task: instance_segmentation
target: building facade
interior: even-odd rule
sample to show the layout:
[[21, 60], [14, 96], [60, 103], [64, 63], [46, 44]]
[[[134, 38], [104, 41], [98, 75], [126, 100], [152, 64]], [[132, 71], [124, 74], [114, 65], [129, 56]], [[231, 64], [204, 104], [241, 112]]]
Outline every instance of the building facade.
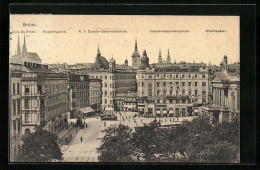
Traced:
[[77, 118], [78, 116], [78, 110], [82, 108], [89, 107], [90, 105], [90, 100], [89, 90], [90, 90], [89, 86], [90, 80], [89, 82], [89, 77], [88, 75], [84, 75], [70, 74], [68, 77], [68, 84], [70, 89], [72, 93], [71, 100], [71, 109], [70, 118]]
[[102, 80], [98, 79], [90, 79], [89, 86], [89, 102], [90, 106], [92, 105], [96, 105], [97, 110], [100, 109], [102, 102]]
[[88, 71], [87, 70], [87, 74], [91, 76], [91, 78], [94, 78], [102, 80], [102, 109], [104, 110], [108, 108], [110, 109], [114, 109], [114, 101], [116, 94], [123, 93], [127, 93], [128, 91], [135, 92], [136, 90], [136, 72], [132, 70], [130, 66], [123, 66], [125, 67], [120, 66], [120, 69], [117, 69], [119, 65], [116, 65], [116, 61], [112, 57], [108, 62], [105, 58], [101, 56], [100, 50], [98, 48], [98, 53], [96, 58], [96, 62], [93, 65], [92, 69]]
[[208, 100], [208, 71], [206, 67], [200, 67], [192, 65], [188, 66], [185, 63], [173, 65], [165, 64], [156, 65], [152, 68], [150, 68], [149, 63], [149, 59], [147, 55], [145, 50], [143, 56], [141, 59], [142, 62], [140, 68], [137, 73], [137, 83], [138, 89], [137, 93], [138, 97], [138, 110], [139, 114], [143, 114], [146, 116], [162, 116], [166, 117], [171, 116], [188, 116], [192, 114], [192, 109], [193, 105], [201, 104], [207, 104]]
[[10, 132], [9, 130], [10, 138], [10, 161], [14, 161], [17, 155], [20, 143], [21, 143], [22, 129], [22, 125], [21, 106], [21, 99], [22, 95], [21, 90], [22, 85], [21, 81], [23, 72], [21, 64], [12, 64], [11, 62], [10, 67], [10, 86], [9, 84], [10, 90], [9, 104], [10, 108], [9, 117], [10, 123], [9, 121], [9, 126]]
[[203, 109], [204, 114], [207, 114], [211, 116], [213, 122], [226, 122], [231, 120], [234, 115], [239, 115], [240, 111], [240, 85], [239, 66], [237, 63], [229, 65], [227, 61], [228, 61], [226, 56], [225, 55], [222, 62], [220, 65], [220, 71], [214, 73], [214, 78], [211, 82], [212, 92], [212, 96], [213, 100], [212, 104], [204, 108]]
[[130, 93], [130, 92], [126, 94], [125, 93], [117, 94], [116, 98], [115, 99], [115, 110], [118, 111], [137, 111], [137, 94], [135, 93]]
[[66, 74], [49, 72], [43, 68], [33, 68], [27, 67], [28, 71], [22, 75], [22, 87], [21, 91], [22, 97], [21, 103], [22, 123], [22, 130], [23, 134], [33, 132], [35, 126], [44, 122], [46, 130], [55, 133], [59, 132], [67, 123], [67, 117], [69, 110], [69, 93], [67, 87], [67, 79]]

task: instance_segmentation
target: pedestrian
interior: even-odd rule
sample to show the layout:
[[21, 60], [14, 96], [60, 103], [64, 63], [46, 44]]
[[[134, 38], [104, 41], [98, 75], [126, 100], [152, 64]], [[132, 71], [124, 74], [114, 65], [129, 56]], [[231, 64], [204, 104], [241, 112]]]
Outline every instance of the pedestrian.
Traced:
[[82, 143], [83, 140], [82, 135], [80, 139]]
[[141, 118], [141, 122], [142, 124], [142, 120]]
[[67, 136], [65, 140], [66, 142], [67, 144]]

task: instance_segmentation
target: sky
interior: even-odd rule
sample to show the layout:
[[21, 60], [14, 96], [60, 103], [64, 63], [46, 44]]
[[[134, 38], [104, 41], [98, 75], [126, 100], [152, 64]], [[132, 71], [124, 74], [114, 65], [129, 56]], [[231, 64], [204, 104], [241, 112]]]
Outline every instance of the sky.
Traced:
[[[43, 64], [61, 63], [65, 62], [69, 64], [80, 63], [93, 63], [97, 54], [98, 45], [101, 53], [108, 61], [113, 56], [117, 64], [123, 64], [127, 57], [130, 66], [132, 62], [131, 56], [134, 51], [135, 39], [137, 40], [139, 53], [142, 56], [144, 48], [150, 60], [150, 64], [158, 62], [159, 49], [160, 50], [164, 61], [167, 56], [167, 51], [169, 50], [172, 61], [199, 62], [209, 63], [219, 65], [225, 55], [228, 56], [228, 63], [239, 62], [240, 58], [240, 52], [239, 25], [240, 20], [239, 16], [187, 16], [165, 15], [10, 15], [10, 56], [14, 55], [17, 48], [18, 34], [20, 38], [21, 49], [22, 47], [25, 35], [27, 50], [29, 52], [36, 52], [40, 57]], [[226, 32], [208, 32], [205, 30], [223, 30]], [[169, 32], [157, 32], [161, 30], [166, 30]], [[121, 33], [114, 33], [109, 31], [118, 31]]]

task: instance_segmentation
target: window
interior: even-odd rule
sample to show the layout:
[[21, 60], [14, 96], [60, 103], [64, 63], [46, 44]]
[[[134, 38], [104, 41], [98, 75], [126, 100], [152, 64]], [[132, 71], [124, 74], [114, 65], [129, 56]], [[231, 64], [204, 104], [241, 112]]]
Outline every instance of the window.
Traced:
[[157, 103], [160, 103], [160, 99], [157, 99]]
[[179, 100], [176, 100], [176, 103], [179, 103]]
[[189, 74], [189, 78], [191, 78], [191, 74]]
[[142, 88], [144, 86], [144, 82], [142, 82]]
[[185, 86], [185, 82], [182, 82], [182, 86]]
[[197, 78], [197, 74], [195, 74], [195, 78]]
[[178, 78], [178, 74], [177, 73], [176, 78]]
[[182, 90], [182, 96], [186, 95], [185, 94], [185, 90]]
[[173, 100], [171, 99], [169, 101], [171, 105], [173, 102]]
[[164, 90], [163, 93], [164, 96], [166, 96], [167, 92], [167, 90]]
[[158, 81], [157, 83], [157, 87], [160, 87], [160, 83]]
[[171, 97], [173, 93], [171, 92], [173, 91], [170, 91], [170, 95]]
[[205, 74], [204, 75], [203, 73], [202, 78], [205, 78]]
[[105, 99], [105, 104], [107, 104], [107, 99]]
[[195, 86], [197, 87], [198, 83], [199, 82], [195, 82]]
[[20, 86], [19, 88], [19, 83], [17, 83], [17, 94], [19, 94], [19, 90]]
[[105, 87], [107, 87], [107, 83], [105, 83]]
[[182, 74], [182, 78], [184, 78], [184, 74]]
[[202, 86], [206, 86], [206, 82], [202, 82]]
[[15, 94], [15, 83], [13, 83], [13, 94]]
[[185, 99], [182, 99], [182, 103], [185, 103]]
[[107, 91], [105, 91], [105, 97], [107, 95]]
[[25, 115], [25, 122], [28, 123], [29, 123], [29, 120], [30, 116], [28, 112], [26, 112]]
[[205, 96], [206, 96], [206, 91], [202, 91], [202, 95]]
[[28, 94], [29, 92], [29, 86], [25, 86], [25, 93]]
[[163, 86], [165, 87], [166, 86], [166, 82], [163, 82]]
[[191, 87], [191, 82], [189, 82], [189, 87]]
[[198, 90], [195, 90], [195, 95], [198, 95]]
[[189, 95], [191, 95], [191, 91], [189, 91]]
[[107, 75], [106, 74], [105, 79], [107, 79]]
[[16, 115], [16, 100], [13, 100], [13, 115]]
[[18, 99], [17, 102], [17, 113], [19, 116], [20, 112], [20, 99]]
[[152, 88], [152, 83], [150, 83], [149, 82], [148, 87]]
[[164, 99], [163, 102], [163, 104], [166, 104], [166, 99]]
[[160, 91], [158, 89], [157, 94], [158, 97], [160, 95]]
[[25, 109], [29, 109], [29, 99], [25, 99]]

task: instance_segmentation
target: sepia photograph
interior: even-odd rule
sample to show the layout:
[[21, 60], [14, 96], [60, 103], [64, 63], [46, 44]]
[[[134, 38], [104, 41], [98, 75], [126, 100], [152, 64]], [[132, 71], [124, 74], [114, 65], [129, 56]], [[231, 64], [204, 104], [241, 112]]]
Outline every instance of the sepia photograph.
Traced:
[[154, 162], [181, 163], [240, 163], [240, 16], [160, 15], [63, 15], [41, 14], [10, 14], [9, 71], [9, 157], [10, 163], [39, 162], [106, 162], [149, 163]]

